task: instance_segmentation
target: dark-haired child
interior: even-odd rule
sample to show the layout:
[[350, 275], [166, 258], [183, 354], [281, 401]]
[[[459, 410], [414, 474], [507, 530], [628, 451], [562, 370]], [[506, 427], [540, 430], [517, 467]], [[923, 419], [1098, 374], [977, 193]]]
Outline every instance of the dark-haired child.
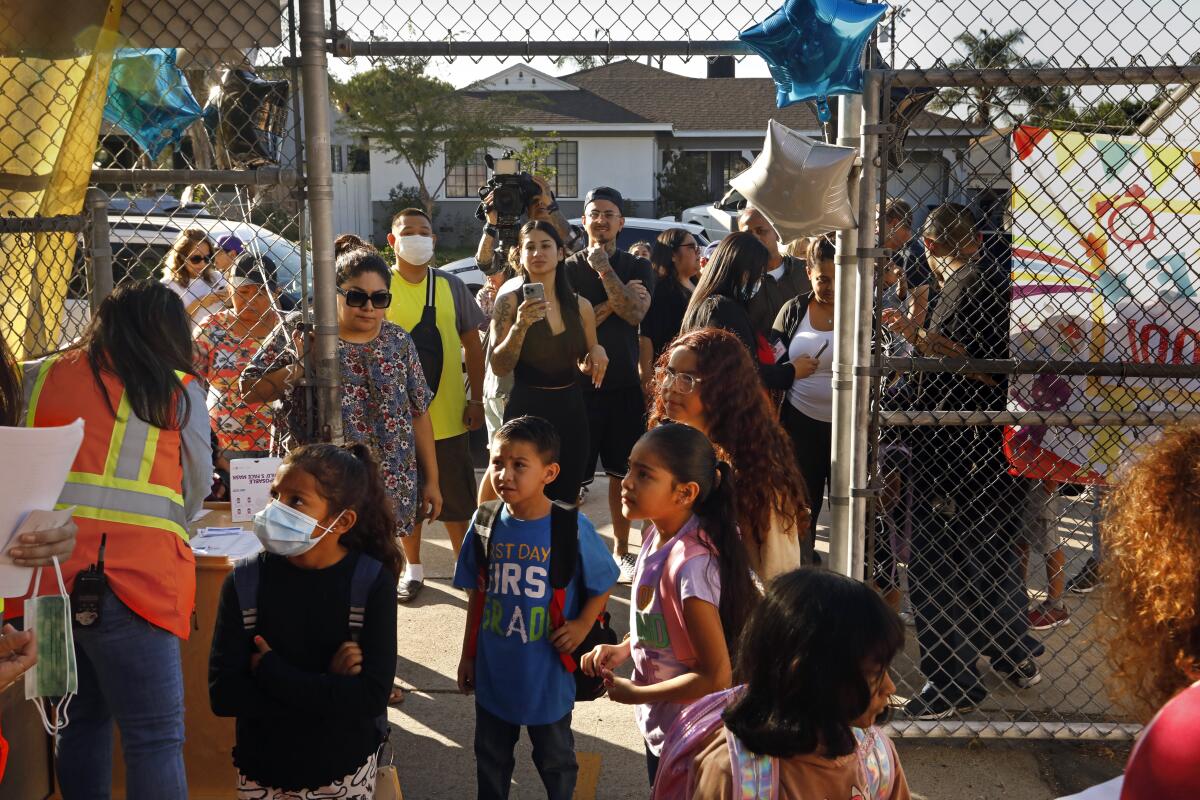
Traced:
[[804, 568], [775, 578], [741, 634], [736, 670], [747, 684], [703, 698], [682, 713], [665, 741], [655, 800], [739, 800], [752, 797], [764, 800], [804, 800], [823, 797], [832, 800], [908, 800], [910, 793], [893, 744], [875, 725], [885, 712], [895, 687], [888, 672], [892, 659], [903, 646], [904, 628], [899, 618], [870, 586], [826, 571]]
[[457, 681], [461, 691], [476, 695], [475, 749], [479, 799], [507, 798], [515, 762], [514, 748], [524, 725], [533, 745], [533, 760], [550, 800], [570, 800], [578, 772], [570, 721], [575, 699], [575, 679], [562, 662], [580, 646], [605, 604], [620, 574], [600, 537], [584, 515], [578, 514], [578, 562], [565, 592], [562, 626], [551, 627], [551, 503], [544, 490], [557, 476], [559, 440], [552, 424], [538, 417], [524, 416], [506, 422], [496, 433], [491, 444], [490, 480], [504, 506], [492, 523], [486, 565], [486, 591], [479, 591], [482, 565], [476, 548], [478, 511], [460, 552], [453, 584], [470, 592], [470, 605]]
[[[396, 585], [404, 559], [394, 534], [395, 522], [377, 464], [365, 444], [345, 448], [319, 443], [294, 450], [279, 468], [271, 489], [273, 501], [255, 516], [254, 531], [266, 549], [253, 564], [241, 563], [222, 586], [209, 666], [210, 702], [215, 715], [237, 717], [233, 758], [239, 774], [237, 797], [257, 800], [318, 798], [371, 798], [375, 784], [376, 756], [384, 735], [381, 725], [396, 669]], [[252, 574], [256, 591], [248, 598], [245, 579], [239, 586], [237, 574]], [[366, 596], [361, 616], [351, 616], [353, 596]]]
[[[622, 483], [622, 511], [629, 520], [649, 519], [636, 567], [630, 611], [630, 638], [618, 645], [600, 645], [583, 658], [583, 670], [590, 675], [602, 674], [611, 700], [637, 705], [635, 714], [645, 740], [649, 779], [653, 785], [664, 736], [687, 703], [731, 685], [731, 652], [743, 624], [758, 598], [745, 549], [738, 533], [731, 466], [718, 460], [710, 441], [697, 429], [681, 424], [665, 424], [646, 433], [631, 451], [630, 469]], [[635, 666], [632, 680], [614, 677], [612, 670], [632, 656]]]

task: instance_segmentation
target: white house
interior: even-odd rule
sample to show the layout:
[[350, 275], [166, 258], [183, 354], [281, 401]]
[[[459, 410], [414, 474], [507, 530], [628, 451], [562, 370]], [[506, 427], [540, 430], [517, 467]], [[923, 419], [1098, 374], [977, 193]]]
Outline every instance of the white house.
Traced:
[[[563, 210], [570, 218], [581, 215], [584, 196], [591, 187], [609, 185], [623, 192], [629, 215], [656, 216], [657, 178], [669, 150], [703, 162], [708, 172], [710, 199], [722, 196], [729, 179], [745, 168], [760, 149], [769, 118], [808, 135], [821, 138], [822, 129], [808, 103], [777, 108], [775, 84], [770, 78], [736, 78], [732, 58], [711, 60], [708, 78], [691, 78], [632, 61], [621, 61], [559, 77], [549, 76], [525, 64], [516, 64], [462, 91], [464, 104], [511, 92], [518, 109], [509, 121], [537, 135], [553, 135], [557, 143], [552, 160], [557, 172], [554, 189]], [[893, 175], [894, 192], [923, 205], [947, 195], [953, 165], [976, 132], [958, 121], [923, 111], [912, 125], [908, 142], [909, 164], [902, 175]], [[430, 166], [433, 185], [447, 179], [436, 197], [438, 235], [450, 244], [475, 238], [479, 224], [474, 218], [479, 188], [488, 178], [482, 150], [467, 162], [447, 165], [441, 159]], [[416, 186], [416, 178], [406, 164], [389, 162], [390, 153], [370, 148], [370, 199], [375, 210], [377, 235], [384, 230], [389, 191], [399, 185]], [[516, 140], [493, 149], [494, 156]]]

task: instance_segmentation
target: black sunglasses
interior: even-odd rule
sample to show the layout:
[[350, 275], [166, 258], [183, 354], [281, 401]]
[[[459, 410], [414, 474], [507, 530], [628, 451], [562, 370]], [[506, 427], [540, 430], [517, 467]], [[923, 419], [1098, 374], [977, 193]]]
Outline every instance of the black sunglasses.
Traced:
[[353, 308], [365, 307], [369, 299], [374, 308], [379, 309], [389, 308], [392, 300], [392, 293], [385, 291], [379, 291], [369, 294], [364, 291], [357, 289], [344, 290], [339, 287], [338, 293], [344, 297], [346, 305]]
[[188, 261], [193, 264], [197, 264], [204, 263], [210, 261], [210, 256], [205, 256], [193, 254], [188, 257]]

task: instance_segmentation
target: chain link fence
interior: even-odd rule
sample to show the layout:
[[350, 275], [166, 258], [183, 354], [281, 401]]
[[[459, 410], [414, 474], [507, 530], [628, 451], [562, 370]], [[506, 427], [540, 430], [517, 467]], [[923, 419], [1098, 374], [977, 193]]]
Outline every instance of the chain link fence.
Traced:
[[[1093, 738], [1131, 735], [1133, 729], [1118, 698], [1110, 697], [1098, 596], [1103, 555], [1097, 534], [1105, 487], [1161, 425], [1198, 416], [1200, 306], [1196, 291], [1196, 214], [1200, 212], [1200, 108], [1194, 101], [1195, 67], [1059, 68], [997, 57], [999, 64], [892, 73], [882, 83], [877, 243], [896, 252], [876, 272], [872, 402], [875, 436], [873, 483], [880, 490], [873, 508], [868, 573], [905, 600], [917, 641], [899, 665], [900, 693], [911, 700], [891, 724], [900, 735], [1025, 735]], [[967, 143], [947, 153], [937, 181], [905, 151], [899, 108], [923, 94], [922, 102], [951, 111], [938, 134]], [[1178, 29], [1195, 36], [1195, 20]]]

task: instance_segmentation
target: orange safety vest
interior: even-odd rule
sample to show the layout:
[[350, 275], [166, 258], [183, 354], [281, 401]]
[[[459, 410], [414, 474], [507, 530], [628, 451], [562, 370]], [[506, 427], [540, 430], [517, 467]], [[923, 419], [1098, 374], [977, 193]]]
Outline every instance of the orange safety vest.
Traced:
[[[85, 423], [84, 438], [56, 507], [75, 507], [74, 518], [79, 530], [75, 551], [61, 569], [69, 592], [76, 575], [96, 561], [102, 532], [107, 534], [105, 573], [110, 590], [140, 617], [184, 639], [188, 638], [195, 597], [195, 559], [190, 547], [182, 488], [181, 432], [154, 427], [133, 414], [124, 386], [114, 373], [101, 372], [104, 387], [117, 413], [115, 419], [97, 385], [85, 354], [77, 350], [25, 364], [26, 426], [33, 427], [62, 426], [82, 417]], [[185, 386], [193, 377], [179, 373]], [[206, 413], [204, 408], [192, 408], [189, 413]]]

